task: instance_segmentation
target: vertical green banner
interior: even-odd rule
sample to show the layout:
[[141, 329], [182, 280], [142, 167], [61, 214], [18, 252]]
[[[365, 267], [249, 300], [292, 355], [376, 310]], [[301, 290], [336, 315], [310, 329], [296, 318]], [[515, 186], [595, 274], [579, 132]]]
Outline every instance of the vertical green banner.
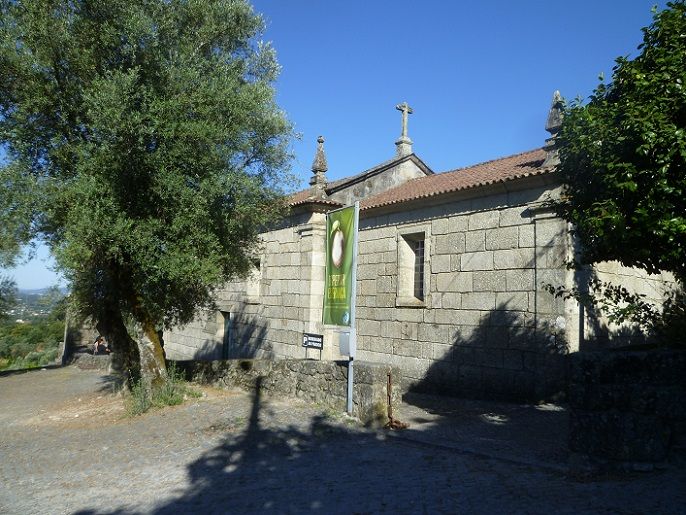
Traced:
[[351, 327], [352, 315], [352, 308], [353, 282], [355, 278], [356, 257], [354, 252], [357, 229], [356, 225], [355, 206], [351, 206], [331, 212], [327, 215], [325, 291], [324, 290], [323, 324]]

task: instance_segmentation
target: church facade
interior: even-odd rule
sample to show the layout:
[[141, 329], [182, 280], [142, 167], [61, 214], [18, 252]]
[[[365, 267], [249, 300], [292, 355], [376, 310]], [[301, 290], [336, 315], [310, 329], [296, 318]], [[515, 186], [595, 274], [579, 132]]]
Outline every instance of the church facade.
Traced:
[[[559, 126], [559, 97], [555, 96], [546, 128], [553, 134], [544, 147], [449, 172], [435, 173], [415, 154], [407, 132], [408, 104], [397, 105], [404, 118], [394, 158], [348, 178], [328, 183], [323, 138], [319, 138], [309, 188], [290, 197], [291, 213], [280, 225], [263, 234], [263, 249], [251, 278], [227, 284], [218, 294], [216, 312], [199, 313], [196, 322], [164, 333], [166, 353], [172, 359], [282, 358], [339, 359], [337, 328], [322, 325], [325, 254], [325, 218], [327, 211], [360, 201], [359, 246], [357, 276], [357, 359], [396, 365], [403, 371], [403, 388], [457, 395], [517, 399], [542, 399], [555, 395], [564, 385], [564, 355], [586, 347], [591, 337], [609, 336], [606, 322], [580, 309], [575, 301], [553, 297], [544, 285], [572, 287], [580, 282], [579, 274], [564, 266], [574, 253], [574, 243], [566, 222], [556, 217], [545, 202], [559, 194], [554, 138]], [[609, 262], [592, 272], [605, 278], [621, 276], [621, 282], [653, 298], [661, 298], [666, 277], [645, 275]], [[322, 350], [302, 347], [305, 332], [324, 335]]]

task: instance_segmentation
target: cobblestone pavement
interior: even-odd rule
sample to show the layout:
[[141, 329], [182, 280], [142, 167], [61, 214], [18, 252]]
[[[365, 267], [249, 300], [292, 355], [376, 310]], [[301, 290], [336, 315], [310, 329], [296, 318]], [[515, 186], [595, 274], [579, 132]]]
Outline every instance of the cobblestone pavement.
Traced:
[[417, 396], [397, 414], [413, 427], [393, 434], [366, 430], [337, 416], [295, 400], [262, 399], [254, 394], [206, 389], [203, 398], [133, 418], [125, 418], [121, 398], [113, 394], [111, 379], [98, 372], [68, 367], [0, 377], [0, 514], [245, 513], [609, 513], [686, 513], [686, 472], [681, 468], [624, 476], [579, 479], [566, 475], [564, 443], [565, 412], [554, 406], [533, 407], [446, 400]]

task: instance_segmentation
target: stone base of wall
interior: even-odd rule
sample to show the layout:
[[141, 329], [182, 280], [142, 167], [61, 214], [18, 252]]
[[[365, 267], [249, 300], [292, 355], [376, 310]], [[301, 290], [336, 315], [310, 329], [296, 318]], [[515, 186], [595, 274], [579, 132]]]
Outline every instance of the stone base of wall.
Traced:
[[639, 468], [664, 461], [673, 456], [680, 455], [686, 450], [686, 352], [665, 351], [632, 351], [586, 352], [570, 356], [568, 395], [570, 407], [570, 451], [604, 461], [608, 464], [632, 464]]
[[[347, 375], [347, 361], [287, 360], [222, 360], [218, 361], [175, 361], [177, 368], [185, 373], [187, 378], [194, 381], [226, 388], [237, 387], [252, 391], [257, 385], [266, 394], [296, 397], [343, 412], [346, 410]], [[381, 426], [387, 423], [387, 386], [389, 373], [394, 382], [401, 380], [399, 368], [387, 365], [358, 361], [354, 361], [353, 415], [369, 426]], [[395, 411], [400, 403], [401, 392], [399, 387], [392, 390], [392, 405]]]
[[566, 384], [566, 361], [569, 355], [561, 354], [538, 354], [530, 353], [526, 360], [527, 365], [510, 368], [469, 364], [456, 361], [437, 361], [429, 369], [422, 380], [405, 379], [404, 383], [406, 391], [452, 396], [463, 398], [481, 399], [511, 402], [519, 402], [560, 401], [564, 399]]

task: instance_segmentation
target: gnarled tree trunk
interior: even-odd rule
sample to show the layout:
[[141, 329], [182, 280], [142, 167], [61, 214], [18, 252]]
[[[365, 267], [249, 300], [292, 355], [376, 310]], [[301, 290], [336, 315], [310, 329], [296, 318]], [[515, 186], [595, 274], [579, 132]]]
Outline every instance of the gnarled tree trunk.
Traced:
[[112, 367], [113, 371], [122, 377], [126, 386], [130, 387], [141, 379], [141, 358], [139, 348], [137, 343], [129, 334], [120, 312], [115, 309], [110, 309], [105, 317], [97, 322], [96, 326], [100, 334], [106, 338], [110, 346], [112, 353]]

